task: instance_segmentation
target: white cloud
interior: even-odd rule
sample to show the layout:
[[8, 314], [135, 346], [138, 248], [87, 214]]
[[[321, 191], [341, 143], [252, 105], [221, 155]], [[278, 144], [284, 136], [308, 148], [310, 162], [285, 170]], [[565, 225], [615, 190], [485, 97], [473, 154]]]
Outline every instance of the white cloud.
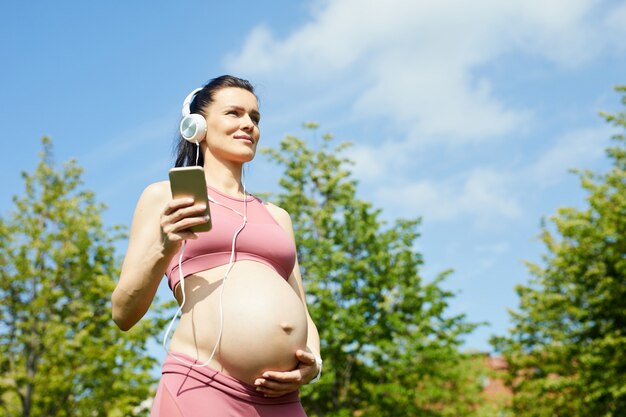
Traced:
[[[453, 222], [463, 218], [471, 219], [478, 228], [496, 227], [524, 215], [523, 207], [527, 204], [519, 195], [549, 188], [562, 184], [570, 175], [569, 170], [573, 168], [592, 169], [603, 158], [605, 149], [614, 130], [609, 125], [570, 131], [558, 137], [539, 157], [528, 162], [519, 161], [515, 165], [499, 169], [473, 168], [452, 177], [423, 179], [412, 182], [408, 181], [389, 186], [387, 181], [375, 181], [385, 175], [390, 167], [407, 166], [414, 152], [403, 152], [404, 144], [387, 143], [379, 147], [359, 147], [350, 157], [356, 161], [354, 172], [357, 178], [372, 182], [375, 188], [377, 201], [384, 201], [387, 207], [409, 216], [423, 216], [428, 222]], [[395, 178], [400, 176], [386, 175]]]
[[360, 147], [351, 156], [356, 162], [354, 173], [356, 177], [373, 182], [377, 201], [385, 201], [385, 206], [406, 216], [423, 216], [428, 222], [453, 222], [463, 218], [472, 220], [475, 226], [483, 229], [498, 226], [523, 216], [526, 203], [518, 195], [557, 186], [567, 179], [571, 168], [591, 169], [603, 158], [605, 149], [609, 144], [609, 138], [614, 131], [609, 125], [599, 127], [574, 130], [560, 136], [539, 157], [527, 163], [519, 162], [514, 166], [498, 169], [474, 168], [452, 177], [423, 179], [412, 182], [406, 181], [389, 186], [387, 181], [374, 181], [385, 175], [388, 167], [406, 165], [413, 152], [402, 152], [403, 145], [386, 144], [381, 147]]
[[427, 221], [452, 221], [464, 217], [473, 218], [477, 227], [488, 227], [493, 226], [503, 220], [507, 221], [518, 217], [521, 213], [520, 206], [515, 196], [510, 194], [509, 177], [504, 173], [483, 169], [475, 169], [456, 178], [439, 181], [427, 179], [399, 185], [379, 187], [377, 194], [378, 201], [385, 201], [387, 205], [415, 215], [423, 215]]
[[594, 13], [602, 11], [602, 1], [594, 0], [576, 0], [568, 1], [566, 5], [558, 1], [548, 1], [533, 0], [515, 2], [515, 16], [509, 16], [519, 23], [513, 24], [514, 30], [512, 35], [518, 45], [530, 54], [538, 54], [547, 59], [566, 66], [574, 66], [586, 62], [596, 55], [605, 46], [604, 42], [609, 39], [603, 36], [601, 22], [594, 19]]
[[526, 110], [506, 109], [491, 93], [490, 83], [486, 79], [479, 80], [474, 84], [466, 80], [463, 72], [453, 68], [446, 68], [440, 63], [421, 65], [416, 64], [402, 69], [394, 68], [393, 60], [383, 60], [377, 82], [357, 99], [354, 109], [355, 113], [383, 116], [399, 125], [403, 125], [410, 133], [407, 139], [414, 142], [441, 142], [462, 143], [488, 139], [505, 134], [516, 129], [520, 129], [529, 122], [531, 113]]
[[488, 0], [465, 1], [455, 0], [430, 1], [400, 0], [329, 0], [315, 3], [311, 20], [285, 38], [276, 38], [266, 26], [260, 26], [253, 29], [241, 51], [226, 58], [226, 66], [231, 70], [254, 77], [272, 77], [286, 80], [296, 88], [302, 83], [322, 95], [339, 83], [357, 78], [365, 88], [354, 99], [353, 112], [364, 118], [380, 117], [404, 131], [410, 131], [407, 140], [461, 143], [490, 139], [518, 130], [528, 123], [532, 113], [527, 109], [507, 106], [492, 89], [489, 80], [478, 74], [478, 70], [507, 54], [520, 51], [565, 66], [575, 66], [590, 61], [608, 42], [605, 26], [622, 20], [612, 17], [605, 22], [595, 14], [610, 16], [611, 12], [600, 0], [572, 0], [565, 5], [557, 1], [527, 0], [506, 1]]
[[[464, 174], [443, 178], [431, 170], [436, 163], [422, 160], [426, 145], [437, 152], [464, 152], [466, 145], [494, 141], [519, 140], [521, 134], [535, 131], [543, 114], [505, 99], [490, 71], [499, 65], [512, 68], [511, 79], [530, 77], [523, 67], [515, 68], [507, 60], [542, 63], [548, 72], [594, 64], [594, 59], [619, 44], [616, 33], [625, 33], [626, 7], [602, 0], [573, 0], [567, 3], [547, 0], [476, 0], [471, 2], [456, 0], [427, 1], [413, 0], [321, 0], [313, 3], [311, 18], [288, 36], [277, 36], [266, 26], [254, 27], [240, 51], [229, 56], [225, 63], [228, 69], [279, 87], [284, 92], [286, 113], [292, 114], [303, 108], [328, 109], [331, 120], [323, 123], [339, 124], [331, 118], [346, 118], [352, 123], [380, 123], [382, 134], [391, 139], [373, 144], [362, 142], [350, 150], [350, 158], [356, 162], [353, 171], [354, 177], [367, 181], [388, 208], [424, 216], [426, 221], [452, 222], [465, 217], [481, 228], [519, 218], [527, 201], [515, 194], [531, 189], [551, 187], [563, 181], [569, 168], [582, 166], [602, 153], [602, 147], [591, 136], [607, 137], [607, 132], [583, 129], [559, 137], [552, 148], [545, 140], [529, 140], [533, 145], [548, 149], [534, 162], [518, 160], [516, 167], [476, 168], [469, 159], [462, 160]], [[410, 182], [417, 168], [432, 173], [429, 178]], [[493, 146], [494, 152], [502, 151], [498, 144]], [[398, 183], [398, 178], [406, 178], [406, 183]]]
[[511, 250], [510, 244], [507, 242], [498, 242], [494, 243], [481, 244], [473, 248], [475, 252], [480, 255], [501, 256], [507, 253]]
[[624, 40], [626, 37], [626, 2], [622, 2], [622, 4], [617, 6], [610, 14], [608, 14], [605, 22], [606, 26], [606, 30], [608, 34], [612, 34], [614, 40], [613, 45], [622, 51], [626, 47]]
[[406, 167], [410, 162], [414, 162], [418, 157], [411, 146], [405, 142], [393, 142], [389, 141], [374, 146], [360, 145], [349, 148], [347, 152], [349, 159], [353, 161], [352, 174], [361, 180], [373, 182], [377, 179], [383, 178], [393, 174], [392, 169]]
[[546, 151], [526, 169], [526, 177], [535, 187], [546, 188], [554, 186], [562, 182], [568, 175], [568, 171], [573, 168], [580, 169], [590, 168], [590, 164], [603, 157], [605, 148], [609, 145], [608, 139], [613, 131], [608, 125], [595, 128], [588, 128], [571, 131], [559, 137], [550, 148]]

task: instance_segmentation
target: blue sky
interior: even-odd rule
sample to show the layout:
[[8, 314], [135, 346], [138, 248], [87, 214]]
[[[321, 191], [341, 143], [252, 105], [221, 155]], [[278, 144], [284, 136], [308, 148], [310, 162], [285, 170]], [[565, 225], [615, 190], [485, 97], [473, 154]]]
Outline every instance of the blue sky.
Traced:
[[[314, 142], [315, 136], [301, 128], [303, 122], [318, 121], [321, 132], [355, 143], [347, 154], [355, 161], [354, 174], [360, 183], [359, 195], [381, 208], [386, 219], [423, 217], [418, 249], [425, 256], [424, 278], [430, 279], [449, 267], [455, 270], [444, 285], [456, 292], [449, 313], [466, 313], [470, 320], [491, 322], [467, 338], [466, 347], [490, 351], [488, 336], [505, 332], [508, 324], [507, 309], [518, 306], [514, 286], [530, 279], [522, 261], [539, 261], [544, 250], [538, 239], [541, 218], [554, 214], [558, 206], [582, 206], [585, 198], [569, 168], [607, 169], [604, 151], [612, 131], [597, 114], [599, 110], [616, 111], [621, 107], [613, 86], [626, 83], [626, 1], [587, 0], [557, 1], [463, 1], [360, 0], [288, 1], [270, 2], [146, 1], [124, 2], [3, 2], [0, 6], [0, 99], [3, 151], [0, 156], [3, 191], [0, 196], [0, 212], [5, 216], [12, 207], [10, 198], [24, 189], [19, 172], [35, 168], [41, 135], [52, 137], [57, 163], [74, 157], [86, 169], [85, 182], [107, 206], [106, 223], [129, 225], [138, 195], [148, 183], [165, 179], [171, 163], [170, 150], [185, 95], [209, 79], [227, 72], [250, 79], [257, 87], [262, 109], [262, 145], [273, 147], [288, 133]], [[248, 188], [254, 191], [275, 191], [279, 170], [259, 156], [248, 168]], [[160, 295], [168, 297], [166, 286], [161, 286]]]

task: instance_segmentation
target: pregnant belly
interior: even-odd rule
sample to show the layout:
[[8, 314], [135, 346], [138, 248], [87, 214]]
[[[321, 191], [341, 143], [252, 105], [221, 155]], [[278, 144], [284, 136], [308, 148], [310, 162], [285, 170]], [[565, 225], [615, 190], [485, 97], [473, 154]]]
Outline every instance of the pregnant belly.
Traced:
[[[223, 296], [223, 329], [221, 339], [215, 359], [210, 365], [242, 381], [250, 384], [266, 370], [285, 371], [294, 369], [297, 365], [295, 350], [306, 348], [307, 328], [306, 314], [301, 300], [288, 283], [273, 270], [262, 264], [250, 261], [243, 261], [235, 264], [225, 284]], [[171, 345], [171, 350], [181, 350], [204, 361], [209, 357], [218, 339], [220, 323], [220, 313], [219, 302], [223, 272], [221, 267], [189, 278], [185, 282], [187, 296], [186, 307]]]

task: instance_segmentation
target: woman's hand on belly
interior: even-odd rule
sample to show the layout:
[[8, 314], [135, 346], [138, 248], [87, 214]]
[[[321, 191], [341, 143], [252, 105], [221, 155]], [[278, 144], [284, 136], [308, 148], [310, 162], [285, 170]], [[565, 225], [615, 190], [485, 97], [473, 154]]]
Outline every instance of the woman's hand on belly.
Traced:
[[298, 364], [294, 370], [282, 372], [274, 371], [267, 371], [263, 373], [262, 378], [257, 378], [254, 385], [257, 387], [257, 391], [264, 393], [267, 397], [278, 397], [297, 390], [303, 385], [305, 385], [315, 378], [319, 371], [314, 355], [310, 352], [299, 349], [296, 353], [296, 357]]

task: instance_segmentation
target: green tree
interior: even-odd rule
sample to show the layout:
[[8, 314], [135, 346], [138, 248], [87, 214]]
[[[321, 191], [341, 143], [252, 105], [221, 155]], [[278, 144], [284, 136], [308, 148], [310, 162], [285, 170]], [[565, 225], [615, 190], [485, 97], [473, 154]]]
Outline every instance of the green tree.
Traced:
[[131, 331], [124, 335], [111, 320], [110, 297], [118, 271], [113, 243], [124, 236], [120, 228], [105, 230], [100, 216], [104, 206], [95, 202], [94, 193], [80, 189], [82, 170], [74, 161], [67, 162], [61, 170], [55, 170], [52, 159], [52, 145], [50, 139], [42, 138], [43, 150], [39, 164], [32, 174], [23, 173], [26, 195], [14, 198], [15, 208], [9, 218], [0, 218], [0, 416], [109, 416], [146, 415], [138, 405], [149, 396], [153, 379], [149, 373], [154, 361], [146, 355], [146, 341], [154, 332], [153, 320], [144, 320]]
[[[298, 246], [298, 256], [306, 286], [310, 312], [320, 331], [325, 370], [319, 383], [303, 389], [303, 403], [310, 416], [470, 416], [480, 401], [480, 382], [476, 374], [467, 372], [467, 358], [459, 352], [460, 338], [475, 329], [462, 315], [450, 317], [446, 314], [451, 293], [442, 289], [441, 284], [450, 271], [444, 272], [430, 282], [425, 282], [418, 273], [423, 259], [414, 249], [419, 220], [399, 220], [390, 226], [380, 219], [381, 210], [357, 197], [357, 185], [348, 168], [351, 160], [339, 157], [349, 144], [345, 143], [333, 146], [331, 135], [324, 135], [319, 151], [311, 149], [300, 139], [288, 135], [277, 150], [262, 150], [274, 162], [283, 167], [284, 173], [279, 183], [281, 189], [273, 200], [291, 213]], [[315, 131], [317, 125], [304, 125]]]
[[[532, 278], [529, 285], [521, 285], [515, 288], [520, 298], [519, 311], [511, 313], [514, 326], [508, 336], [492, 339], [496, 348], [504, 353], [510, 364], [509, 383], [514, 391], [513, 410], [516, 416], [596, 416], [617, 417], [626, 415], [626, 264], [626, 138], [623, 133], [626, 126], [626, 111], [616, 114], [603, 114], [604, 118], [618, 128], [620, 133], [614, 136], [615, 144], [606, 150], [613, 167], [607, 172], [601, 175], [588, 171], [577, 171], [583, 189], [587, 192], [586, 207], [579, 209], [568, 207], [559, 209], [548, 224], [543, 224], [541, 238], [547, 250], [541, 265], [527, 263]], [[626, 106], [626, 86], [617, 88], [623, 95], [622, 101]]]

